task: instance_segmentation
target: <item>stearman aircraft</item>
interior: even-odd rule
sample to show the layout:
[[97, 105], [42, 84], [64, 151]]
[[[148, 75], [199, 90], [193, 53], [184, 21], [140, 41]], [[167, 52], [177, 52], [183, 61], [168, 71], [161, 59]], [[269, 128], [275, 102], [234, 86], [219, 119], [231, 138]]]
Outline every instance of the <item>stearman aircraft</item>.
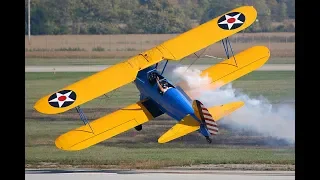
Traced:
[[[179, 82], [175, 84], [163, 76], [163, 72], [167, 65], [168, 61], [178, 61], [214, 43], [221, 41], [226, 51], [227, 58], [221, 62], [214, 65], [202, 71], [200, 76], [208, 76], [211, 80], [209, 89], [214, 89], [222, 86], [247, 74], [259, 68], [269, 59], [270, 55], [269, 48], [262, 46], [255, 46], [234, 55], [228, 37], [250, 26], [257, 19], [257, 10], [252, 6], [242, 6], [232, 10], [173, 38], [166, 41], [159, 45], [120, 63], [114, 65], [59, 90], [42, 98], [35, 104], [34, 108], [38, 111], [45, 114], [56, 114], [64, 112], [74, 108], [77, 110], [84, 125], [59, 136], [55, 142], [56, 147], [68, 151], [81, 150], [113, 137], [121, 133], [134, 128], [139, 132], [142, 128], [143, 124], [165, 113], [178, 121], [175, 125], [161, 136], [158, 140], [159, 143], [166, 143], [180, 137], [196, 131], [202, 134], [206, 139], [208, 143], [212, 143], [212, 137], [218, 133], [217, 121], [233, 112], [243, 106], [245, 102], [239, 101], [211, 107], [208, 107], [180, 87]], [[135, 103], [90, 122], [84, 114], [80, 106], [85, 103], [112, 91], [131, 82], [135, 84], [140, 93], [140, 100]], [[166, 61], [162, 70], [157, 66], [160, 61]]]

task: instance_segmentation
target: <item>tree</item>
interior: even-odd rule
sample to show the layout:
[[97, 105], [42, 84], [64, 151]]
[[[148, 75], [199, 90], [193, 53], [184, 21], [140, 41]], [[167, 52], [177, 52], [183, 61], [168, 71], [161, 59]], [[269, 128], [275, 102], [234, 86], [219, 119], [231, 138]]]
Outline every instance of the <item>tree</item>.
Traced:
[[[190, 0], [54, 0], [31, 0], [31, 33], [35, 35], [40, 34], [90, 34], [135, 33], [181, 33], [191, 28], [191, 22], [197, 24], [201, 24], [237, 7], [244, 5], [252, 5], [258, 10], [258, 22], [256, 22], [245, 31], [249, 32], [266, 31], [271, 31], [271, 21], [285, 22], [287, 18], [295, 19], [295, 0]], [[25, 0], [25, 32], [27, 35], [28, 29], [28, 0]], [[293, 29], [294, 27], [288, 25], [278, 29], [284, 31], [288, 28]]]
[[[252, 26], [259, 25], [260, 27], [259, 31], [267, 32], [271, 30], [271, 11], [267, 5], [265, 0], [256, 0], [253, 2], [253, 6], [257, 9], [258, 15], [257, 20], [258, 18], [258, 23], [253, 24]], [[255, 27], [251, 27], [253, 28]]]
[[291, 19], [295, 19], [295, 0], [288, 0], [286, 1], [287, 11], [287, 16]]

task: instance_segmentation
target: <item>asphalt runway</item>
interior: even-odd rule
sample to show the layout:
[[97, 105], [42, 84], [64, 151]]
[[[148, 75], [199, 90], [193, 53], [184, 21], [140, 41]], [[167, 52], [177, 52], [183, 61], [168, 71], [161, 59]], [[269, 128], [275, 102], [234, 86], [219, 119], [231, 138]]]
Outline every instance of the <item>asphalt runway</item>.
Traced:
[[[97, 72], [102, 70], [110, 66], [111, 65], [91, 65], [87, 66], [83, 65], [81, 66], [77, 65], [79, 66], [26, 66], [25, 68], [25, 72]], [[295, 71], [295, 64], [265, 64], [265, 65], [258, 69], [257, 71]], [[189, 68], [202, 70], [210, 66], [211, 65], [194, 65]]]
[[142, 170], [137, 171], [131, 170], [126, 171], [124, 170], [58, 170], [25, 170], [25, 180], [57, 180], [55, 179], [63, 180], [86, 180], [84, 179], [96, 180], [138, 180], [200, 180], [198, 179], [205, 180], [244, 180], [265, 180], [269, 179], [276, 180], [295, 180], [295, 171], [228, 171], [206, 170]]

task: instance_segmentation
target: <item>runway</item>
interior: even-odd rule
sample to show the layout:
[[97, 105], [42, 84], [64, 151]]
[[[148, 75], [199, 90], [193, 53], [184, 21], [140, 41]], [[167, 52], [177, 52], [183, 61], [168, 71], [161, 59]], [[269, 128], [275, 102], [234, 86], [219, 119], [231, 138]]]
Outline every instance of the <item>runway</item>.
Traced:
[[[88, 66], [82, 65], [84, 66], [26, 66], [25, 68], [25, 72], [97, 72], [109, 67], [111, 65], [92, 65]], [[265, 64], [265, 65], [258, 69], [257, 71], [295, 71], [295, 64]], [[189, 68], [202, 70], [210, 66], [211, 65], [194, 65]]]
[[83, 180], [87, 179], [94, 180], [119, 180], [117, 179], [126, 180], [168, 180], [208, 180], [235, 180], [233, 179], [242, 180], [264, 180], [268, 179], [277, 180], [291, 180], [295, 179], [295, 171], [238, 171], [204, 170], [126, 170], [61, 170], [25, 170], [25, 180], [57, 180], [55, 179], [63, 180]]

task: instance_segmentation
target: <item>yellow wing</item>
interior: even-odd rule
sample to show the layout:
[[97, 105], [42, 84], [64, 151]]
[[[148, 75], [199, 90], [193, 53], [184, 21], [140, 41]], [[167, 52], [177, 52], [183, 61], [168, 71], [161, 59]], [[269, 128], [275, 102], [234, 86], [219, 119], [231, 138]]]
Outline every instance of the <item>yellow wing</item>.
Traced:
[[[172, 54], [173, 58], [172, 60], [179, 60], [210, 45], [234, 34], [250, 26], [255, 20], [257, 16], [257, 12], [253, 6], [243, 6], [232, 10], [201, 25], [182, 34], [174, 38], [167, 41], [160, 45], [161, 46]], [[229, 15], [230, 19], [226, 19], [225, 15]], [[236, 21], [238, 23], [231, 24]], [[165, 57], [169, 60], [170, 58]]]
[[108, 68], [79, 81], [61, 89], [52, 94], [45, 96], [36, 102], [34, 108], [38, 111], [45, 114], [54, 114], [61, 113], [80, 105], [109, 92], [124, 85], [134, 81], [138, 72], [139, 71], [148, 67], [156, 63], [161, 61], [163, 57], [166, 53], [159, 48], [154, 48], [143, 53], [133, 57], [128, 60], [112, 66]]
[[228, 26], [227, 20], [225, 18], [225, 14], [184, 33], [153, 48], [133, 57], [128, 60], [110, 67], [104, 70], [61, 89], [51, 94], [45, 96], [36, 102], [34, 108], [38, 111], [45, 114], [55, 114], [64, 112], [98, 97], [135, 80], [136, 76], [139, 71], [157, 63], [165, 59], [174, 60], [178, 60], [218, 41], [237, 32], [238, 32], [252, 24], [256, 18], [257, 14], [256, 10], [251, 6], [243, 6], [226, 13], [234, 17], [233, 20], [238, 20], [237, 23], [232, 26]]
[[[207, 77], [211, 78], [211, 83], [203, 86], [196, 89], [190, 89], [186, 82], [181, 82], [177, 84], [184, 89], [187, 95], [188, 94], [192, 100], [197, 97], [201, 91], [209, 89], [213, 90], [222, 86], [243, 76], [261, 67], [268, 60], [270, 56], [270, 52], [268, 48], [264, 46], [254, 46], [235, 55], [235, 56], [221, 62], [206, 69], [201, 72], [201, 77]], [[235, 62], [234, 58], [236, 60], [236, 64]]]
[[236, 110], [240, 108], [244, 105], [244, 102], [240, 101], [236, 101], [238, 102], [234, 102], [218, 106], [215, 106], [208, 108], [209, 113], [211, 114], [213, 118], [216, 122], [221, 119], [221, 118], [226, 116], [230, 114]]
[[[195, 131], [199, 129], [201, 127], [200, 126], [199, 122], [189, 115], [188, 115], [184, 118], [165, 133], [158, 139], [158, 143], [165, 143], [185, 135]], [[217, 106], [215, 106], [208, 108], [209, 113], [210, 113], [215, 121], [219, 120], [223, 117], [228, 115], [238, 109], [244, 105], [244, 102], [240, 101], [229, 103], [223, 105]]]
[[[72, 151], [85, 149], [102, 141], [108, 139], [117, 135], [134, 127], [144, 123], [154, 118], [153, 116], [145, 107], [141, 102], [133, 104], [98, 119], [94, 121], [90, 122], [90, 127], [88, 124], [75, 129], [63, 134], [56, 139], [55, 143], [57, 147], [63, 150]], [[91, 127], [94, 131], [92, 133]]]
[[184, 118], [165, 133], [158, 139], [158, 143], [165, 143], [190, 133], [199, 129], [200, 125], [198, 121], [191, 116], [189, 115], [188, 115]]

